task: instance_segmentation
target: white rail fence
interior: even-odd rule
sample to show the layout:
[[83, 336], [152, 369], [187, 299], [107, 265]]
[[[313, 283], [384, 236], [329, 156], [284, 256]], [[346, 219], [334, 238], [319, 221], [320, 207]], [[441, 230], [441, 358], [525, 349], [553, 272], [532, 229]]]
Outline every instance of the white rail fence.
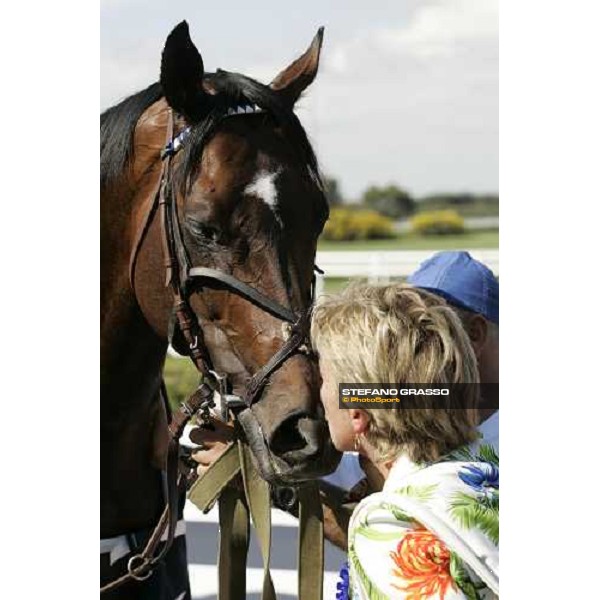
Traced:
[[[406, 277], [415, 271], [421, 263], [437, 252], [433, 250], [400, 250], [396, 251], [327, 251], [317, 252], [316, 263], [326, 273], [317, 278], [317, 294], [323, 292], [324, 278], [365, 278], [372, 282], [378, 282], [387, 281], [392, 278]], [[490, 268], [497, 277], [499, 273], [499, 251], [495, 249], [469, 249], [468, 251], [473, 258], [480, 261]]]

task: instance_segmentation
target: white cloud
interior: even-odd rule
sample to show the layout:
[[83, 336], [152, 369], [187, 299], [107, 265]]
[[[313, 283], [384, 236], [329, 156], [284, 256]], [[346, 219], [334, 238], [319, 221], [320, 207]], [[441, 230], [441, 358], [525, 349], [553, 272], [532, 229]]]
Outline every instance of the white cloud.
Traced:
[[400, 26], [369, 30], [344, 43], [339, 44], [330, 51], [326, 61], [327, 67], [333, 72], [341, 75], [353, 72], [366, 60], [371, 67], [379, 59], [385, 63], [391, 58], [399, 60], [435, 60], [460, 54], [461, 50], [474, 46], [487, 45], [497, 46], [498, 32], [498, 11], [497, 0], [459, 0], [439, 1], [432, 4], [423, 3], [415, 12], [409, 22]]
[[453, 0], [455, 1], [423, 6], [415, 15], [408, 27], [397, 30], [392, 29], [381, 32], [379, 39], [380, 44], [391, 51], [411, 53], [418, 57], [433, 57], [450, 54], [456, 50], [458, 46], [481, 40], [496, 40], [498, 33], [498, 8], [496, 0]]

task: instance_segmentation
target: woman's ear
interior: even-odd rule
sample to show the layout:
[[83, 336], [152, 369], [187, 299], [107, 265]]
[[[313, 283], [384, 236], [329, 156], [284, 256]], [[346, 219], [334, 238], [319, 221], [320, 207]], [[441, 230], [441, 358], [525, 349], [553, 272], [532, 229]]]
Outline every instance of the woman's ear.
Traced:
[[364, 410], [360, 409], [348, 409], [353, 431], [355, 435], [364, 434], [368, 429], [369, 424], [370, 420], [368, 414]]

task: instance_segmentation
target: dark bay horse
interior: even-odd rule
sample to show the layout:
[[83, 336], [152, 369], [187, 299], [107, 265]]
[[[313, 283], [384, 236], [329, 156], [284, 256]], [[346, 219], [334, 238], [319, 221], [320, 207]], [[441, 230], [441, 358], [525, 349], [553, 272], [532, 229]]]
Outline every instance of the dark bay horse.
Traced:
[[[161, 478], [168, 440], [167, 416], [160, 397], [161, 375], [167, 349], [174, 302], [165, 283], [165, 269], [159, 222], [152, 209], [161, 173], [161, 155], [170, 118], [184, 148], [173, 157], [175, 200], [180, 220], [182, 241], [192, 265], [212, 268], [233, 277], [298, 314], [309, 309], [316, 243], [328, 213], [315, 156], [292, 107], [317, 74], [322, 38], [321, 29], [306, 52], [284, 70], [267, 87], [243, 75], [222, 71], [205, 74], [201, 55], [191, 41], [185, 21], [166, 38], [159, 81], [101, 114], [101, 538], [113, 540], [102, 567], [103, 580], [124, 567], [128, 550], [115, 551], [124, 535], [130, 550], [156, 524], [164, 505]], [[258, 401], [252, 405], [244, 426], [261, 475], [269, 481], [294, 483], [332, 472], [340, 458], [330, 441], [319, 401], [320, 379], [317, 362], [310, 353], [295, 352], [271, 373]], [[249, 379], [285, 344], [286, 332], [281, 320], [228, 289], [201, 288], [190, 294], [189, 302], [200, 323], [214, 367], [228, 376], [233, 392], [242, 395]], [[185, 544], [174, 569], [185, 581], [176, 584], [155, 572], [147, 582], [128, 584], [111, 598], [188, 598]]]

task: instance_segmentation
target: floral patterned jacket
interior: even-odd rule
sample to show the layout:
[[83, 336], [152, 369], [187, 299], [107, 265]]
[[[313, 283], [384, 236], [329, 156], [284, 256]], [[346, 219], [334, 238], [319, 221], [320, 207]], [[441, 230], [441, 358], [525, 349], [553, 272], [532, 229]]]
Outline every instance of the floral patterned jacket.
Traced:
[[461, 449], [442, 461], [426, 466], [419, 466], [402, 456], [395, 462], [382, 492], [370, 495], [362, 501], [354, 512], [349, 526], [349, 598], [356, 600], [400, 599], [405, 600], [485, 600], [496, 598], [499, 593], [498, 558], [499, 534], [499, 459], [493, 447], [483, 444], [475, 450]]

